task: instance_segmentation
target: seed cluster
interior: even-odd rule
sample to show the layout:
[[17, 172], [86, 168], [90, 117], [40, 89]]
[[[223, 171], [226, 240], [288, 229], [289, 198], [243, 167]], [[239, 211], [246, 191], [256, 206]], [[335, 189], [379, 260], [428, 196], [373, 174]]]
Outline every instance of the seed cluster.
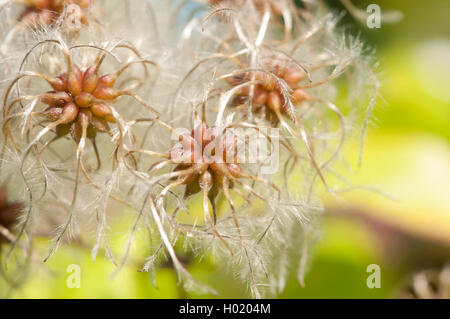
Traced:
[[58, 123], [57, 129], [59, 136], [70, 133], [75, 141], [79, 142], [81, 135], [81, 129], [84, 121], [89, 122], [88, 133], [91, 135], [97, 132], [109, 132], [110, 128], [107, 122], [114, 123], [115, 121], [111, 109], [107, 103], [112, 101], [119, 95], [113, 87], [117, 78], [116, 74], [106, 74], [99, 77], [97, 65], [90, 66], [83, 71], [74, 64], [70, 71], [62, 74], [57, 77], [50, 80], [51, 85], [55, 91], [48, 92], [42, 96], [41, 101], [49, 106], [44, 112], [47, 118]]
[[86, 10], [89, 6], [91, 0], [26, 0], [25, 3], [26, 7], [19, 17], [19, 20], [29, 23], [31, 25], [35, 25], [42, 24], [47, 25], [52, 23], [57, 20], [64, 10], [65, 6], [73, 4], [78, 6], [81, 9], [80, 14], [80, 22], [87, 25], [87, 20], [83, 10]]
[[209, 127], [205, 124], [200, 124], [191, 133], [180, 136], [181, 145], [173, 147], [170, 153], [170, 158], [175, 162], [179, 163], [173, 171], [180, 171], [192, 169], [192, 172], [182, 176], [182, 183], [186, 185], [185, 196], [198, 193], [201, 189], [205, 189], [210, 192], [210, 196], [215, 197], [219, 189], [223, 189], [225, 182], [242, 176], [242, 169], [238, 162], [236, 147], [237, 145], [236, 137], [230, 135], [218, 136], [218, 131], [216, 127]]
[[[233, 86], [237, 86], [253, 80], [259, 82], [252, 87], [248, 86], [239, 89], [236, 93], [236, 97], [233, 102], [236, 106], [247, 102], [252, 96], [253, 112], [262, 116], [275, 125], [279, 122], [279, 115], [290, 116], [288, 108], [288, 104], [284, 96], [281, 91], [280, 86], [277, 82], [274, 77], [268, 77], [265, 73], [256, 72], [254, 73], [232, 77], [227, 81]], [[278, 64], [271, 67], [271, 73], [285, 82], [292, 91], [291, 98], [291, 102], [295, 105], [301, 104], [307, 97], [306, 92], [302, 89], [298, 88], [299, 83], [306, 78], [306, 73], [297, 66], [291, 67], [284, 67]]]

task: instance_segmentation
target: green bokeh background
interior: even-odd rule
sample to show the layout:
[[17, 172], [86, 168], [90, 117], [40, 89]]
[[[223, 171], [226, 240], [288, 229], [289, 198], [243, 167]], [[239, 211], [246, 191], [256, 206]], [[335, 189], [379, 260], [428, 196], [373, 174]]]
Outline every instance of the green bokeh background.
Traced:
[[[381, 96], [374, 113], [374, 123], [368, 133], [363, 166], [348, 177], [357, 184], [374, 186], [393, 196], [396, 201], [368, 191], [355, 191], [343, 195], [346, 204], [330, 199], [326, 201], [327, 212], [320, 222], [321, 235], [313, 251], [314, 257], [305, 280], [305, 287], [299, 286], [293, 269], [281, 298], [395, 298], [412, 272], [429, 267], [437, 267], [450, 260], [450, 7], [449, 0], [377, 0], [382, 10], [395, 9], [403, 11], [404, 18], [401, 22], [370, 30], [347, 15], [342, 22], [353, 31], [361, 30], [361, 38], [375, 48], [380, 64], [378, 69], [382, 83]], [[88, 251], [77, 245], [60, 248], [45, 266], [34, 266], [25, 284], [10, 296], [16, 298], [139, 298], [218, 297], [188, 293], [178, 286], [176, 276], [170, 266], [156, 272], [157, 289], [152, 286], [148, 274], [137, 272], [135, 265], [127, 266], [114, 277], [114, 265], [100, 257], [94, 264]], [[249, 297], [245, 287], [212, 260], [192, 261], [188, 268], [197, 280], [211, 285], [220, 291], [222, 298], [238, 298]], [[71, 264], [80, 264], [82, 272], [82, 286], [78, 289], [67, 289], [66, 281], [68, 274], [65, 269]], [[369, 289], [366, 284], [366, 267], [372, 263], [381, 266], [381, 289]], [[123, 221], [113, 227], [115, 234], [126, 234], [127, 224]], [[361, 9], [375, 1], [352, 1]], [[343, 10], [339, 1], [327, 1], [336, 10]], [[358, 144], [356, 142], [348, 151], [356, 157]], [[45, 241], [36, 243], [43, 249], [49, 244]], [[123, 245], [123, 238], [117, 240], [117, 246]], [[6, 289], [4, 283], [0, 283], [0, 289]]]

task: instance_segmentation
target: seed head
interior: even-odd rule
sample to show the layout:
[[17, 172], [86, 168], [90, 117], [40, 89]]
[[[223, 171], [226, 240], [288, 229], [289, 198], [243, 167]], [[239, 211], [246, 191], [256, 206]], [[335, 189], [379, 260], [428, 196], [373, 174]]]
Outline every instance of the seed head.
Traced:
[[46, 93], [41, 96], [41, 101], [49, 106], [44, 112], [45, 116], [50, 120], [60, 123], [56, 128], [58, 136], [62, 136], [70, 132], [74, 140], [79, 142], [81, 137], [81, 132], [84, 120], [88, 123], [88, 136], [94, 139], [96, 132], [110, 132], [110, 128], [108, 122], [113, 123], [115, 122], [112, 112], [107, 103], [112, 103], [119, 94], [117, 90], [113, 87], [117, 78], [117, 74], [106, 74], [99, 77], [98, 70], [98, 65], [94, 65], [82, 70], [74, 64], [70, 70], [50, 80], [51, 85], [54, 90]]
[[77, 5], [81, 9], [80, 12], [81, 16], [79, 17], [82, 24], [87, 24], [86, 11], [89, 7], [91, 0], [30, 0], [25, 2], [25, 8], [17, 20], [25, 22], [32, 26], [43, 25], [49, 25], [57, 21], [60, 16], [63, 12], [65, 7], [69, 5]]

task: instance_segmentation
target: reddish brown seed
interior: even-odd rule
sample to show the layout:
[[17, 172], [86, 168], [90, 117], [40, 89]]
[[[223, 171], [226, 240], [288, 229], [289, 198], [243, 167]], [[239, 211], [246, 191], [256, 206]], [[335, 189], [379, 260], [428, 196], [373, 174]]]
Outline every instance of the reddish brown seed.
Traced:
[[59, 91], [61, 92], [48, 92], [41, 96], [41, 101], [44, 103], [54, 107], [61, 107], [68, 103], [72, 101], [70, 95], [63, 91]]
[[97, 88], [93, 93], [93, 94], [95, 97], [95, 98], [103, 100], [112, 100], [118, 97], [118, 93], [115, 89], [107, 87], [97, 87]]
[[300, 89], [296, 89], [292, 94], [292, 95], [295, 100], [295, 102], [300, 103], [308, 99], [308, 95], [304, 90]]
[[90, 93], [94, 92], [97, 87], [98, 78], [96, 66], [91, 66], [85, 70], [83, 77], [83, 81], [82, 85], [84, 93], [85, 92]]
[[267, 104], [269, 108], [275, 111], [276, 110], [280, 110], [283, 104], [282, 102], [282, 98], [278, 92], [276, 91], [271, 91], [268, 96], [267, 100]]
[[68, 124], [72, 122], [77, 118], [78, 112], [78, 107], [73, 103], [67, 103], [62, 110], [62, 113], [60, 119], [62, 124]]
[[63, 111], [63, 109], [59, 107], [48, 107], [44, 112], [45, 116], [49, 119], [53, 121], [54, 121], [58, 120], [61, 116]]
[[51, 0], [35, 0], [31, 1], [32, 5], [37, 9], [45, 9], [49, 7], [50, 5]]
[[74, 97], [82, 92], [82, 78], [83, 76], [81, 71], [78, 67], [74, 65], [72, 69], [72, 72], [69, 72], [68, 77], [68, 90]]
[[67, 91], [67, 74], [63, 74], [55, 78], [50, 80], [50, 83], [52, 87], [55, 91]]
[[284, 76], [285, 81], [289, 83], [288, 84], [292, 85], [296, 84], [303, 79], [304, 79], [305, 75], [305, 73], [301, 70], [297, 68], [291, 68], [287, 70]]
[[104, 86], [105, 87], [111, 87], [114, 85], [117, 78], [117, 76], [113, 74], [105, 74], [98, 79], [98, 86], [100, 87]]
[[241, 176], [242, 170], [240, 165], [235, 163], [231, 163], [227, 165], [230, 173], [233, 177], [237, 178]]
[[86, 108], [92, 106], [94, 102], [94, 97], [89, 93], [85, 92], [81, 92], [80, 94], [75, 97], [75, 101], [78, 106], [84, 108]]
[[96, 116], [99, 117], [103, 118], [107, 116], [108, 115], [112, 115], [112, 112], [110, 108], [106, 105], [102, 103], [94, 103], [91, 108], [92, 113]]
[[255, 88], [253, 99], [254, 106], [259, 107], [260, 107], [266, 104], [268, 96], [267, 92], [264, 90], [260, 88], [256, 89]]
[[214, 179], [211, 173], [207, 170], [201, 174], [199, 181], [199, 184], [202, 189], [210, 190], [213, 184], [214, 180]]
[[112, 114], [110, 115], [106, 115], [105, 118], [108, 122], [113, 123], [117, 122], [116, 121], [116, 120]]
[[91, 0], [80, 0], [78, 5], [83, 8], [88, 8]]

